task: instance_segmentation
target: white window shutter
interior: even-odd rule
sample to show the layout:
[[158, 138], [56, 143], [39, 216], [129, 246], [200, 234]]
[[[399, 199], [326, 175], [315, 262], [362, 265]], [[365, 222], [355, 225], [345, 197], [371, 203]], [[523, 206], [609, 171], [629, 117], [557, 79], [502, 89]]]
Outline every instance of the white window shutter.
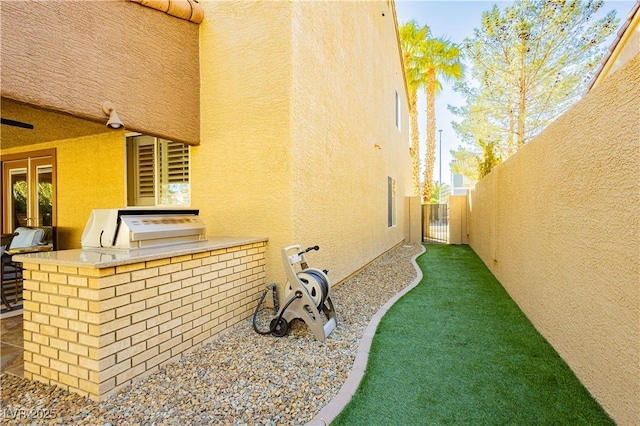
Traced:
[[144, 135], [127, 137], [127, 195], [128, 205], [135, 206], [190, 206], [190, 194], [189, 167], [190, 157], [189, 146], [184, 144]]
[[155, 192], [156, 188], [155, 179], [155, 174], [156, 154], [154, 137], [136, 137], [135, 142], [136, 161], [135, 162], [135, 176], [136, 180], [135, 189], [136, 193], [135, 195], [136, 205], [141, 206], [150, 206], [155, 205]]
[[188, 205], [190, 201], [189, 192], [189, 147], [181, 143], [158, 139], [158, 143], [160, 154], [159, 189], [160, 187], [159, 200], [160, 204], [173, 205]]

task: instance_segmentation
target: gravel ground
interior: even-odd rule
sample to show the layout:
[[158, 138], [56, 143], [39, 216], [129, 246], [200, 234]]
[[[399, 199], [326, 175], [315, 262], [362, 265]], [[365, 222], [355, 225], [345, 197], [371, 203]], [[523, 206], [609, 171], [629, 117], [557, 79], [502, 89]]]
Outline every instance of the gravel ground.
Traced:
[[206, 425], [211, 424], [256, 425], [305, 424], [337, 394], [350, 372], [361, 337], [371, 318], [387, 300], [411, 283], [417, 275], [409, 260], [422, 251], [420, 244], [399, 246], [382, 256], [330, 293], [338, 315], [339, 326], [324, 343], [317, 341], [302, 321], [293, 321], [286, 337], [260, 336], [253, 331], [251, 320], [245, 321], [212, 342], [187, 354], [178, 362], [164, 366], [161, 370], [131, 385], [100, 404], [54, 387], [29, 381], [5, 374], [0, 376], [2, 424], [97, 425], [107, 426], [144, 425]]

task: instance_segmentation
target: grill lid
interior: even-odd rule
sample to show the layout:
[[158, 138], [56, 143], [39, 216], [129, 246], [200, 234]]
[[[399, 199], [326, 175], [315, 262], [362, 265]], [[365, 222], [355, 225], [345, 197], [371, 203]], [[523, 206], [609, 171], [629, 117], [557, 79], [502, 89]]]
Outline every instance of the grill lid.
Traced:
[[206, 228], [199, 215], [199, 210], [177, 209], [146, 209], [93, 209], [83, 233], [81, 242], [83, 248], [104, 248], [133, 249], [185, 243], [204, 239]]

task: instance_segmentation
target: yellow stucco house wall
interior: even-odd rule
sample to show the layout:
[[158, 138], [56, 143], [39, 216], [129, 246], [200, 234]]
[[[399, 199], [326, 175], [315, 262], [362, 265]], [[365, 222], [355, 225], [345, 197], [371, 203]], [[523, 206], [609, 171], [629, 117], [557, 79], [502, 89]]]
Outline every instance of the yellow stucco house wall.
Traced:
[[96, 135], [32, 145], [20, 148], [2, 149], [2, 156], [24, 152], [56, 148], [56, 178], [58, 239], [57, 243], [60, 248], [75, 248], [80, 246], [80, 238], [92, 208], [111, 208], [115, 206], [122, 206], [125, 198], [125, 167], [124, 132], [116, 131]]
[[610, 75], [567, 112], [550, 125], [532, 141], [482, 179], [469, 194], [467, 223], [469, 243], [537, 328], [560, 354], [587, 388], [619, 425], [636, 425], [640, 423], [640, 234], [640, 119], [640, 53], [634, 58]]
[[[410, 192], [410, 162], [408, 140], [408, 110], [393, 7], [391, 2], [201, 2], [205, 17], [199, 27], [199, 64], [200, 144], [190, 147], [191, 207], [199, 209], [210, 235], [251, 235], [268, 237], [267, 282], [284, 282], [279, 249], [290, 244], [320, 245], [321, 250], [312, 257], [313, 264], [329, 269], [332, 281], [337, 283], [404, 239], [405, 198]], [[3, 142], [2, 156], [55, 147], [57, 163], [57, 220], [59, 249], [77, 248], [86, 221], [92, 208], [120, 208], [126, 205], [125, 137], [132, 128], [88, 136], [19, 146]], [[177, 19], [135, 4], [114, 2], [123, 18], [160, 14], [162, 19]], [[395, 224], [388, 227], [388, 177], [395, 181]], [[156, 132], [166, 138], [173, 124]], [[127, 107], [118, 107], [126, 126]], [[396, 103], [400, 109], [400, 126], [396, 125]], [[66, 34], [66, 38], [83, 37], [80, 33]], [[109, 15], [102, 7], [98, 13]], [[99, 60], [110, 61], [106, 55]]]
[[[312, 260], [330, 270], [330, 276], [336, 283], [403, 239], [404, 197], [409, 194], [410, 172], [407, 119], [397, 128], [395, 122], [395, 92], [402, 98], [401, 117], [408, 117], [404, 82], [392, 11], [386, 2], [314, 2], [242, 3], [208, 2], [202, 4], [206, 14], [216, 18], [203, 22], [201, 27], [202, 123], [202, 144], [194, 149], [194, 206], [208, 206], [202, 211], [205, 221], [214, 234], [238, 233], [268, 235], [271, 249], [267, 256], [271, 266], [280, 264], [278, 249], [290, 244], [320, 245], [321, 249]], [[395, 178], [397, 189], [397, 226], [387, 227], [387, 177]], [[279, 267], [275, 266], [268, 275], [278, 281], [284, 278]], [[236, 31], [244, 25], [252, 31]]]

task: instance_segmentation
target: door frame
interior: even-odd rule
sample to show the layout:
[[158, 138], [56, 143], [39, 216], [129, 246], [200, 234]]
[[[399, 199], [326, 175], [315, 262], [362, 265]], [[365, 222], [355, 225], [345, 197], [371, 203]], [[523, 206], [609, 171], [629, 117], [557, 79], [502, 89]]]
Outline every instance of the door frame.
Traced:
[[425, 243], [432, 243], [449, 244], [449, 204], [428, 203], [422, 205], [422, 241]]
[[[10, 218], [8, 214], [8, 204], [10, 201], [10, 194], [5, 187], [8, 171], [5, 170], [5, 163], [19, 161], [27, 161], [27, 171], [28, 175], [27, 179], [31, 182], [31, 162], [41, 159], [51, 157], [52, 173], [51, 177], [53, 186], [52, 201], [52, 227], [57, 227], [57, 175], [56, 152], [55, 148], [50, 149], [45, 149], [2, 155], [0, 179], [1, 193], [0, 201], [1, 213], [0, 221], [3, 233], [8, 233], [12, 232]], [[31, 188], [29, 196], [30, 198], [34, 195], [35, 188]]]

